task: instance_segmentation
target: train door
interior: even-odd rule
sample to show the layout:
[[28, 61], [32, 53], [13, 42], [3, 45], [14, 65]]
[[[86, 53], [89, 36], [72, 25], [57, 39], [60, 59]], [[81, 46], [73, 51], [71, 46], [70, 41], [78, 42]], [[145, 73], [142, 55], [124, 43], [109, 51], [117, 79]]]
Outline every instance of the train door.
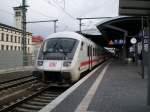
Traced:
[[89, 71], [90, 69], [90, 46], [88, 44], [87, 50], [88, 60], [89, 64], [88, 62], [89, 67]]
[[91, 70], [92, 66], [92, 48], [89, 44], [88, 48], [88, 52], [87, 50], [88, 54], [89, 62], [88, 60], [89, 63], [89, 70]]
[[85, 59], [84, 48], [84, 43], [82, 41], [81, 44], [79, 55], [79, 60], [78, 60], [80, 63], [80, 71], [84, 70], [85, 66], [84, 63]]
[[90, 64], [91, 70], [92, 68], [92, 61], [93, 57], [91, 56], [93, 56], [92, 45], [90, 48], [91, 53], [90, 55], [91, 57]]

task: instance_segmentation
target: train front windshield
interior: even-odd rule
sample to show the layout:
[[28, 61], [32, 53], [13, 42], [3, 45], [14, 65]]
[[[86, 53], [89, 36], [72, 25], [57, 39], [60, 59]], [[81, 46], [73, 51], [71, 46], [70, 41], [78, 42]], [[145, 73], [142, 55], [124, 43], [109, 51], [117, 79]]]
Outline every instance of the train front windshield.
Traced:
[[74, 55], [78, 41], [74, 39], [70, 38], [52, 38], [50, 39], [49, 39], [44, 42], [43, 49], [41, 49], [41, 51], [43, 55], [43, 57], [42, 55], [43, 59], [54, 60], [71, 59], [72, 59]]
[[76, 40], [72, 39], [59, 38], [55, 38], [53, 39], [48, 39], [50, 40], [46, 41], [45, 46], [45, 51], [47, 52], [54, 53], [58, 53], [62, 52], [67, 53], [71, 53], [72, 50], [74, 46]]

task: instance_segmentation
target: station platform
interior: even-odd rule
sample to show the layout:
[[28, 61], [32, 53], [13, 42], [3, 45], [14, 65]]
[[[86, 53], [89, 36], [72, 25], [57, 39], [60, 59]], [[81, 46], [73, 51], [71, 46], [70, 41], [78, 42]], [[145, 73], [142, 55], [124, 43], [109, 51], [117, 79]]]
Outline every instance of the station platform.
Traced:
[[150, 108], [147, 104], [147, 78], [141, 80], [141, 76], [139, 74], [140, 70], [138, 66], [127, 64], [122, 64], [120, 61], [116, 60], [109, 60], [101, 65], [83, 78], [62, 94], [49, 104], [39, 111], [40, 112], [150, 112]]

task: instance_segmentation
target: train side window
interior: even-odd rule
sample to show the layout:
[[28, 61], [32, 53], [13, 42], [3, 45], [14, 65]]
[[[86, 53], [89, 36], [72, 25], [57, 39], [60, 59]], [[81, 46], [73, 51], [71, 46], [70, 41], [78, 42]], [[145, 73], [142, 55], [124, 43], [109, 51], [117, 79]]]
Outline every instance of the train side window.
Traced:
[[84, 43], [82, 41], [81, 43], [81, 49], [79, 50], [83, 50]]
[[89, 46], [87, 46], [87, 56], [89, 56]]
[[96, 49], [96, 56], [98, 56], [98, 49]]
[[93, 48], [93, 56], [95, 56], [95, 48]]
[[92, 56], [92, 46], [90, 46], [90, 56]]

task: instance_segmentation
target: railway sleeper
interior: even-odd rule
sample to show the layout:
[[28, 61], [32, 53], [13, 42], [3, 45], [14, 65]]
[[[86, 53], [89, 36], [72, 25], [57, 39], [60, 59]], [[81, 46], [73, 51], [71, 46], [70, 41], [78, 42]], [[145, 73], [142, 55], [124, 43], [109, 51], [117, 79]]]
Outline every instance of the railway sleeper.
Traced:
[[55, 93], [42, 93], [43, 96], [54, 97], [56, 97], [61, 94]]
[[34, 101], [29, 101], [26, 103], [33, 105], [38, 105], [36, 106], [40, 105], [38, 106], [44, 106], [48, 104], [43, 102], [44, 103], [42, 103]]
[[51, 100], [47, 100], [38, 98], [34, 98], [33, 100], [38, 102], [42, 102], [49, 103], [50, 101]]
[[41, 94], [47, 95], [51, 95], [49, 94], [54, 95], [58, 95], [62, 93], [63, 92], [51, 92], [47, 91]]
[[41, 95], [43, 96], [39, 96], [37, 97], [43, 99], [48, 100], [56, 98], [57, 97], [50, 97], [46, 96], [48, 97]]
[[19, 107], [27, 109], [35, 110], [39, 110], [44, 107], [42, 106], [32, 105], [25, 103], [19, 106]]
[[37, 110], [23, 109], [25, 108], [16, 107], [14, 110], [14, 112], [37, 112]]
[[55, 99], [57, 97], [51, 97], [47, 98], [39, 97], [40, 96], [36, 97], [43, 100], [46, 100], [50, 102], [51, 101]]

